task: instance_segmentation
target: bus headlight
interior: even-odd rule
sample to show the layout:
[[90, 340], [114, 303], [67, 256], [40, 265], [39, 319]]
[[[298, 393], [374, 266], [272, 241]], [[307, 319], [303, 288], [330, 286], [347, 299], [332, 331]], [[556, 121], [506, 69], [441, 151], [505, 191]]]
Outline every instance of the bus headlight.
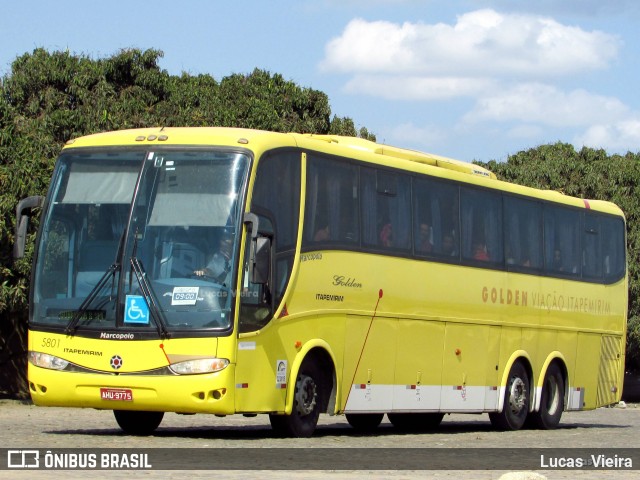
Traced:
[[182, 375], [212, 373], [222, 370], [229, 365], [229, 360], [221, 358], [208, 358], [202, 359], [192, 360], [176, 363], [169, 366], [170, 369], [177, 374]]
[[44, 353], [32, 351], [29, 351], [28, 354], [29, 361], [34, 365], [39, 367], [56, 370], [64, 370], [69, 364], [69, 362], [65, 360], [55, 356]]

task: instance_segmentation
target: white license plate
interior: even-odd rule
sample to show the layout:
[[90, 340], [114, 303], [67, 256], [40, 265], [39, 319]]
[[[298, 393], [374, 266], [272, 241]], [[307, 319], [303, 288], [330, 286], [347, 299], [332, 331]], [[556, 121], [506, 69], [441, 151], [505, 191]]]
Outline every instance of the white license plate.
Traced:
[[101, 388], [100, 391], [101, 398], [104, 400], [113, 401], [126, 401], [128, 402], [133, 401], [132, 389]]

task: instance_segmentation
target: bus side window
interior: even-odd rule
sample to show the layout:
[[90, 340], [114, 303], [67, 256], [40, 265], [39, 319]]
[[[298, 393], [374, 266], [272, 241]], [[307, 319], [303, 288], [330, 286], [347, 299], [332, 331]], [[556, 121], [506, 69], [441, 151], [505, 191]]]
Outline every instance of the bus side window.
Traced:
[[362, 198], [363, 237], [365, 245], [386, 249], [400, 250], [408, 251], [411, 246], [411, 195], [410, 180], [409, 176], [373, 169], [361, 168]]
[[597, 216], [589, 215], [585, 215], [584, 222], [583, 239], [582, 248], [583, 246], [582, 259], [583, 274], [586, 278], [595, 279], [600, 279], [602, 275], [601, 248], [600, 244], [601, 240], [601, 235], [600, 220]]
[[459, 211], [458, 204], [459, 194], [458, 187], [431, 179], [413, 178], [413, 199], [414, 217], [413, 221], [414, 235], [414, 251], [416, 255], [430, 257], [439, 256], [445, 261], [457, 260], [459, 249], [458, 241]]
[[582, 246], [583, 276], [589, 280], [609, 283], [619, 280], [625, 272], [625, 257], [624, 222], [618, 218], [609, 217], [585, 212], [584, 217], [584, 228]]
[[468, 188], [461, 188], [461, 195], [462, 254], [464, 259], [473, 262], [481, 261], [501, 264], [503, 260], [502, 219], [502, 198], [500, 194], [495, 192], [482, 191]]
[[552, 205], [545, 205], [544, 212], [544, 226], [545, 270], [551, 274], [580, 277], [582, 261], [578, 261], [581, 253], [580, 244], [580, 228], [581, 220], [579, 211]]
[[625, 272], [625, 261], [626, 248], [625, 241], [625, 224], [620, 218], [604, 217], [601, 220], [601, 227], [602, 231], [607, 233], [603, 239], [601, 246], [602, 250], [600, 260], [602, 266], [605, 284], [616, 281], [623, 277]]
[[356, 166], [310, 155], [308, 160], [307, 175], [307, 194], [303, 242], [304, 246], [315, 246], [319, 244], [357, 244], [359, 240], [358, 193], [357, 170]]
[[[239, 319], [239, 333], [254, 331], [258, 330], [265, 326], [272, 316], [271, 285], [256, 284], [252, 283], [249, 277], [249, 268], [248, 266], [251, 243], [251, 236], [247, 235], [244, 258], [244, 266], [242, 270], [243, 277], [240, 295], [241, 299]], [[272, 222], [267, 218], [263, 216], [259, 216], [259, 230], [261, 235], [273, 235], [273, 229]], [[280, 278], [276, 275], [275, 283], [282, 281], [286, 284], [287, 277]]]
[[[248, 293], [257, 292], [257, 298], [248, 298], [246, 302], [241, 302], [242, 306], [240, 314], [241, 318], [246, 320], [252, 318], [258, 321], [250, 327], [254, 330], [261, 328], [267, 323], [277, 309], [285, 294], [291, 271], [290, 267], [273, 272], [273, 265], [292, 265], [297, 241], [300, 198], [301, 158], [300, 152], [290, 151], [265, 152], [258, 164], [250, 211], [259, 216], [259, 232], [271, 238], [272, 271], [270, 283], [262, 285], [251, 285]], [[251, 331], [244, 328], [248, 324], [243, 323], [241, 331]]]
[[509, 196], [504, 196], [505, 210], [504, 216], [505, 226], [505, 261], [508, 268], [542, 269], [542, 209], [540, 203]]

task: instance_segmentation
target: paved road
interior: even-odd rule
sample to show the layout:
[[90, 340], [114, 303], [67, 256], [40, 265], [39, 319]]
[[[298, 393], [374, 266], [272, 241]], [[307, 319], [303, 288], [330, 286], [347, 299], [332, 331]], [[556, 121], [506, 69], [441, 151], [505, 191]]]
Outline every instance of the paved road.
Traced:
[[[412, 434], [399, 432], [385, 421], [374, 434], [359, 434], [351, 428], [343, 417], [322, 416], [316, 434], [310, 439], [273, 438], [267, 416], [248, 418], [240, 416], [219, 418], [214, 416], [166, 414], [160, 428], [151, 437], [129, 437], [121, 433], [110, 411], [37, 407], [17, 401], [0, 400], [0, 447], [13, 449], [158, 448], [198, 448], [218, 452], [220, 448], [279, 448], [278, 452], [291, 452], [292, 448], [306, 447], [312, 449], [348, 448], [381, 449], [401, 447], [423, 449], [446, 448], [587, 448], [591, 449], [640, 447], [640, 404], [631, 404], [624, 408], [609, 408], [586, 412], [564, 413], [561, 428], [554, 431], [525, 430], [517, 432], [497, 432], [492, 430], [487, 415], [447, 415], [438, 431], [430, 433]], [[326, 458], [326, 471], [269, 472], [265, 471], [226, 471], [220, 478], [283, 478], [338, 479], [394, 477], [399, 479], [418, 478], [462, 478], [499, 479], [506, 471], [332, 471], [331, 458]], [[548, 470], [537, 469], [538, 473], [549, 479], [563, 479], [640, 478], [640, 471]], [[212, 472], [198, 471], [183, 472], [153, 470], [132, 472], [118, 471], [101, 471], [98, 475], [112, 478], [212, 478]], [[50, 479], [55, 478], [87, 478], [87, 471], [33, 471], [29, 472], [0, 470], [0, 478]]]

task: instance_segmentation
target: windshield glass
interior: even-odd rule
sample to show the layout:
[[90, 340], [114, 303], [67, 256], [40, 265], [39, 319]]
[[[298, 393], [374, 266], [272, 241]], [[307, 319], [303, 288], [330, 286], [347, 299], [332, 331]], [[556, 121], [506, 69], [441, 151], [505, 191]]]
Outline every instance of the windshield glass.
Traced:
[[[116, 263], [116, 258], [119, 242], [125, 230], [136, 181], [144, 156], [144, 151], [134, 152], [63, 154], [58, 161], [52, 182], [48, 209], [42, 223], [33, 290], [34, 300], [33, 322], [66, 325], [112, 264]], [[84, 312], [82, 321], [89, 319], [101, 325], [110, 324], [115, 326], [115, 289], [119, 273], [112, 274], [96, 302]]]
[[121, 328], [140, 331], [155, 330], [159, 332], [213, 328], [228, 329], [230, 325], [237, 245], [236, 238], [240, 215], [238, 204], [248, 165], [247, 156], [238, 153], [195, 150], [167, 150], [162, 152], [124, 151], [78, 155], [64, 154], [58, 163], [52, 186], [50, 205], [42, 229], [35, 281], [33, 322], [92, 329]]

